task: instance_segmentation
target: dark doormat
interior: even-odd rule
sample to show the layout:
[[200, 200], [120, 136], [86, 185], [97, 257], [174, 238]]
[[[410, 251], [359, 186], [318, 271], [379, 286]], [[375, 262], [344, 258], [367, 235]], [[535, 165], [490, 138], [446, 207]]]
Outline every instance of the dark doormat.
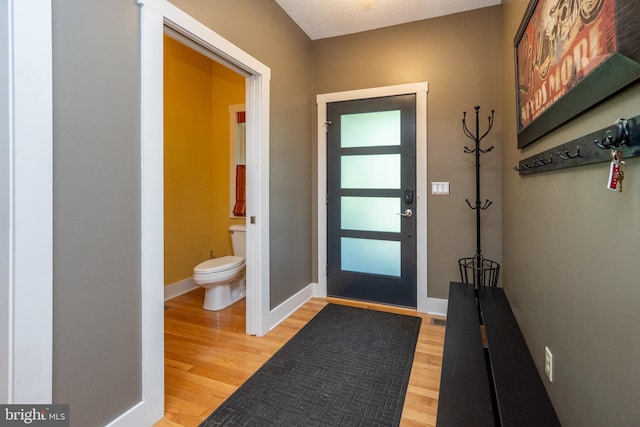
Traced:
[[321, 311], [199, 426], [395, 426], [399, 425], [420, 326], [422, 318], [330, 304]]

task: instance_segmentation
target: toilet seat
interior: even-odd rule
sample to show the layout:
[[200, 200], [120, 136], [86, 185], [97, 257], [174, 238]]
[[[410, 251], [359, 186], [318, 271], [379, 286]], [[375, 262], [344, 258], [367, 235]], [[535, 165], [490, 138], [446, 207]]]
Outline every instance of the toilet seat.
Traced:
[[224, 257], [215, 258], [207, 260], [199, 264], [194, 268], [194, 272], [201, 273], [208, 273], [221, 272], [238, 266], [244, 263], [244, 258], [235, 256], [222, 256]]
[[216, 258], [205, 261], [197, 265], [193, 271], [193, 279], [196, 284], [203, 284], [222, 281], [232, 278], [244, 269], [245, 265], [245, 260], [243, 257], [231, 256], [223, 256], [225, 257]]

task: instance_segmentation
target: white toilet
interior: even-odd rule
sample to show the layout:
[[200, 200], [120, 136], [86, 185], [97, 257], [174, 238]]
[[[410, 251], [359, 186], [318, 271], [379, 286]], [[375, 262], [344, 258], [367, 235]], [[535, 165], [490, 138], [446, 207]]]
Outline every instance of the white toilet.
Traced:
[[232, 242], [233, 256], [225, 256], [208, 260], [199, 264], [194, 268], [193, 277], [194, 283], [205, 289], [204, 309], [215, 311], [223, 309], [245, 297], [246, 291], [245, 269], [246, 225], [232, 225], [229, 230]]

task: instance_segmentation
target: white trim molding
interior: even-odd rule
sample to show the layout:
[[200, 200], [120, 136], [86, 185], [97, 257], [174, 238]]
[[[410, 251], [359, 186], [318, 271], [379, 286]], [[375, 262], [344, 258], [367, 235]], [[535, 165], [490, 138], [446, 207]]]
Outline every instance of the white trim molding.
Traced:
[[167, 301], [189, 292], [199, 287], [193, 282], [192, 278], [187, 278], [185, 279], [171, 284], [164, 287], [164, 301]]
[[417, 312], [429, 313], [429, 306], [427, 296], [427, 178], [427, 104], [428, 82], [415, 83], [349, 91], [317, 95], [318, 114], [317, 118], [318, 162], [317, 166], [318, 172], [317, 211], [318, 237], [318, 281], [315, 287], [315, 295], [321, 297], [327, 297], [326, 271], [327, 257], [327, 211], [326, 206], [327, 190], [326, 186], [327, 170], [327, 141], [325, 124], [327, 120], [327, 103], [406, 94], [416, 94], [416, 200], [417, 236]]
[[313, 297], [314, 284], [311, 283], [289, 298], [271, 311], [269, 323], [269, 330], [272, 330]]
[[[163, 14], [159, 2], [145, 2], [140, 14], [141, 96], [141, 226], [141, 302], [142, 392], [141, 401], [110, 423], [109, 426], [152, 425], [164, 416], [164, 297], [163, 293], [164, 275], [164, 247], [163, 140], [163, 127], [156, 125], [158, 119], [163, 124], [163, 92], [162, 88], [163, 70]], [[156, 78], [147, 78], [154, 74]], [[159, 89], [157, 83], [158, 78], [160, 82]]]
[[192, 42], [213, 56], [245, 73], [246, 77], [247, 134], [247, 298], [247, 334], [264, 335], [270, 327], [269, 287], [270, 283], [269, 258], [269, 133], [270, 69], [174, 5], [165, 0], [138, 0], [141, 10], [141, 202], [141, 236], [142, 347], [142, 400], [110, 424], [116, 426], [151, 425], [164, 415], [164, 378], [163, 299], [164, 234], [163, 201], [163, 39], [166, 28]]
[[[52, 402], [53, 308], [53, 262], [52, 213], [53, 209], [52, 100], [52, 15], [51, 0], [38, 0], [31, 2], [16, 0], [0, 0], [0, 121], [0, 275], [0, 395], [0, 403], [48, 403]], [[34, 253], [38, 260], [38, 268], [33, 268]]]
[[446, 299], [433, 298], [429, 297], [427, 300], [427, 312], [432, 315], [447, 316], [448, 300]]

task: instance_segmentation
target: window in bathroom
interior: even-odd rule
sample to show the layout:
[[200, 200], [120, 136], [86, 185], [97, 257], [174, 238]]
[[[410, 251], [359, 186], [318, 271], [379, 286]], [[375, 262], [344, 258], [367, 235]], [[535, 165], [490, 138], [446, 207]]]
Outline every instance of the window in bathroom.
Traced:
[[229, 105], [230, 141], [230, 216], [234, 218], [246, 217], [246, 122], [245, 105]]

